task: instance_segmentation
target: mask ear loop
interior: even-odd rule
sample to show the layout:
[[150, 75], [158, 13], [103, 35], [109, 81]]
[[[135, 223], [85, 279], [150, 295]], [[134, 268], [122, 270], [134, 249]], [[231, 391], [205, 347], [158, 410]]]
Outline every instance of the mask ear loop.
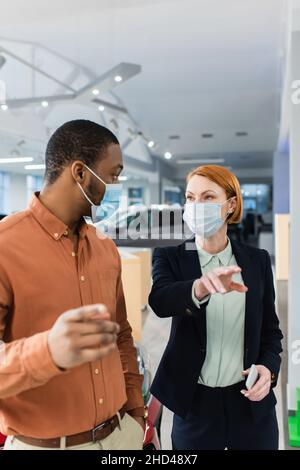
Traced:
[[106, 186], [108, 184], [104, 182], [101, 177], [94, 172], [90, 167], [85, 164], [83, 165], [98, 179]]
[[90, 199], [85, 192], [79, 183], [77, 182], [78, 185], [83, 194], [90, 203], [93, 207], [95, 205]]

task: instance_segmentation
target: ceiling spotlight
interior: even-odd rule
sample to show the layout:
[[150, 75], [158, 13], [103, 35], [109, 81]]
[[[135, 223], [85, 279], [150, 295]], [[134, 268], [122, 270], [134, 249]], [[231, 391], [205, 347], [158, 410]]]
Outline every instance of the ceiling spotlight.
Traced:
[[9, 107], [5, 104], [2, 104], [1, 106], [1, 110], [6, 111], [8, 108]]
[[167, 151], [166, 153], [165, 151], [164, 157], [167, 159], [171, 159], [172, 157], [172, 156], [171, 152]]
[[115, 81], [117, 82], [121, 82], [123, 80], [122, 76], [118, 75], [117, 74], [114, 78]]
[[92, 91], [93, 95], [97, 96], [98, 94], [99, 96], [99, 90], [97, 89], [93, 89]]
[[105, 109], [106, 108], [102, 105], [99, 105], [98, 108], [99, 111], [103, 112]]
[[45, 100], [41, 102], [41, 106], [45, 108], [47, 108], [49, 104], [48, 101]]
[[120, 176], [118, 178], [119, 181], [127, 181], [128, 179], [128, 177], [124, 175]]
[[155, 144], [155, 142], [151, 140], [148, 142], [148, 147], [151, 148], [153, 148]]

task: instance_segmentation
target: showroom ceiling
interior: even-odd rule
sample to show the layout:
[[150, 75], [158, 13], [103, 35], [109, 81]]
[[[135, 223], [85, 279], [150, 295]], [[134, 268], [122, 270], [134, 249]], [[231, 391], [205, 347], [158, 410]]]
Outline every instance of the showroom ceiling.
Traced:
[[[142, 72], [118, 88], [117, 92], [146, 136], [159, 144], [153, 152], [163, 157], [166, 150], [172, 153], [171, 163], [184, 159], [223, 158], [226, 164], [244, 168], [247, 158], [251, 166], [251, 157], [261, 168], [272, 165], [272, 152], [276, 149], [280, 117], [280, 100], [283, 78], [283, 61], [285, 52], [286, 2], [282, 0], [262, 0], [258, 3], [251, 0], [118, 0], [68, 0], [63, 2], [55, 0], [48, 4], [35, 0], [10, 0], [1, 12], [1, 36], [42, 43], [91, 70], [94, 74], [99, 75], [119, 63], [124, 61], [141, 65]], [[7, 92], [10, 98], [17, 96], [22, 75], [19, 68], [16, 73], [10, 72]], [[56, 63], [50, 72], [60, 77], [64, 75]], [[0, 71], [0, 79], [9, 65], [7, 61]], [[47, 63], [40, 59], [40, 65], [47, 68]], [[22, 47], [18, 45], [18, 52], [22, 55]], [[24, 72], [24, 81], [30, 79]], [[55, 127], [55, 118], [50, 123]], [[43, 88], [48, 88], [44, 81]]]

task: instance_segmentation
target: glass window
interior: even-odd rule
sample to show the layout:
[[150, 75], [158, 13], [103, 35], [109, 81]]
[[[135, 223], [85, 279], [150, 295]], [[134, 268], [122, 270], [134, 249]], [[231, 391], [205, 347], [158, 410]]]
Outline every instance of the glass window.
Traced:
[[253, 211], [258, 214], [262, 215], [266, 213], [270, 210], [271, 202], [271, 192], [269, 184], [242, 184], [241, 187], [244, 204], [244, 215], [245, 217], [248, 211]]
[[9, 173], [4, 172], [0, 172], [0, 213], [5, 215], [9, 214], [10, 210], [9, 199], [10, 181], [10, 177]]
[[27, 189], [27, 204], [31, 200], [32, 194], [37, 191], [40, 191], [42, 187], [43, 183], [43, 178], [42, 176], [32, 175], [27, 175], [26, 179]]

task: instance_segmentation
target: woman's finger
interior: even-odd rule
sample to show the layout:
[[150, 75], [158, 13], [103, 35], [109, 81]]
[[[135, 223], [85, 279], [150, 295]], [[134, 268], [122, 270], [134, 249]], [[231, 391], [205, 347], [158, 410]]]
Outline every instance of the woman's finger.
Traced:
[[205, 287], [211, 295], [216, 293], [216, 291], [213, 285], [210, 280], [207, 276], [208, 275], [204, 275], [202, 278], [202, 281]]
[[230, 287], [231, 292], [233, 290], [234, 290], [238, 292], [243, 293], [248, 291], [248, 289], [245, 285], [232, 281]]
[[219, 292], [223, 294], [227, 292], [227, 291], [225, 287], [218, 276], [213, 272], [206, 273], [209, 278], [209, 279], [213, 285], [217, 292]]

